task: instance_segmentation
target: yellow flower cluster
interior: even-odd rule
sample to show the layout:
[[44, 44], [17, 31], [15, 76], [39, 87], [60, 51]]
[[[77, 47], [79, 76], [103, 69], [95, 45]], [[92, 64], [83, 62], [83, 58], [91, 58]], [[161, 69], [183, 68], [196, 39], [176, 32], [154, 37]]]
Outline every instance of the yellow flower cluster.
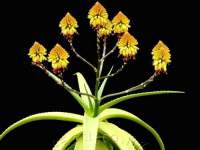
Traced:
[[157, 74], [160, 74], [162, 72], [166, 73], [167, 71], [167, 66], [171, 61], [171, 56], [169, 48], [161, 41], [159, 41], [155, 47], [154, 47], [152, 51], [153, 63], [154, 68]]
[[116, 34], [121, 35], [126, 32], [127, 32], [130, 27], [130, 21], [127, 16], [122, 13], [121, 11], [114, 17], [112, 21], [109, 20], [107, 11], [106, 10], [103, 5], [98, 2], [96, 2], [89, 11], [88, 16], [88, 17], [90, 20], [90, 24], [97, 32], [98, 37], [103, 38], [101, 37], [105, 37], [109, 36], [113, 31]]
[[112, 24], [110, 20], [107, 20], [107, 21], [102, 27], [98, 29], [97, 33], [98, 37], [102, 38], [105, 37], [109, 36], [112, 32]]
[[90, 24], [97, 32], [98, 37], [102, 38], [105, 37], [109, 36], [111, 34], [112, 30], [112, 24], [110, 20], [108, 18], [108, 14], [106, 10], [103, 5], [102, 5], [98, 2], [96, 2], [93, 7], [89, 10], [88, 17], [89, 20], [90, 18]]
[[126, 15], [124, 15], [121, 11], [113, 18], [112, 22], [113, 26], [113, 32], [117, 34], [123, 34], [123, 33], [127, 32], [130, 27], [130, 21]]
[[[60, 73], [64, 71], [69, 63], [67, 59], [69, 56], [68, 52], [63, 48], [62, 47], [61, 45], [57, 44], [55, 46], [50, 52], [48, 56], [48, 61], [52, 63], [52, 66], [54, 73]], [[37, 42], [36, 41], [30, 49], [28, 55], [32, 60], [32, 62], [39, 64], [40, 64], [45, 60], [47, 60], [46, 56], [45, 56], [47, 53], [46, 49], [39, 43]]]
[[[88, 17], [90, 20], [90, 24], [93, 29], [97, 31], [97, 36], [100, 38], [105, 38], [113, 33], [118, 35], [119, 41], [118, 39], [117, 46], [119, 50], [119, 55], [123, 58], [124, 62], [126, 62], [131, 59], [135, 59], [135, 55], [136, 55], [139, 48], [137, 47], [138, 43], [137, 39], [135, 39], [133, 35], [131, 35], [128, 31], [130, 27], [130, 22], [129, 18], [120, 11], [114, 18], [110, 21], [108, 17], [108, 14], [104, 6], [97, 1], [88, 12]], [[167, 71], [167, 66], [171, 61], [171, 56], [169, 48], [161, 41], [159, 41], [152, 51], [153, 65], [156, 73], [159, 74], [163, 72], [166, 73]], [[67, 59], [68, 59], [69, 55], [67, 51], [60, 45], [56, 44], [54, 48], [50, 52], [48, 56], [48, 61], [52, 63], [52, 68], [55, 73], [60, 73], [66, 69], [69, 63]], [[78, 24], [75, 18], [68, 12], [65, 16], [60, 22], [59, 27], [61, 28], [61, 32], [70, 42], [74, 36], [77, 32]], [[34, 63], [40, 64], [44, 61], [47, 60], [46, 56], [47, 52], [44, 46], [37, 42], [36, 41], [30, 49], [28, 54]]]
[[126, 62], [131, 59], [135, 59], [135, 55], [136, 55], [139, 48], [135, 45], [138, 45], [138, 41], [128, 32], [125, 32], [122, 36], [117, 44], [118, 48], [119, 48], [119, 52], [120, 56], [122, 56], [124, 61]]
[[52, 66], [54, 73], [60, 73], [64, 71], [65, 68], [66, 70], [68, 63], [69, 65], [69, 61], [67, 60], [69, 56], [68, 52], [61, 46], [62, 45], [57, 44], [55, 46], [50, 52], [48, 56], [48, 61], [52, 63]]
[[32, 60], [32, 62], [37, 63], [42, 63], [45, 59], [46, 61], [46, 59], [45, 55], [47, 54], [46, 50], [44, 46], [37, 42], [34, 42], [33, 46], [31, 47], [28, 54], [29, 56]]
[[76, 35], [77, 33], [78, 24], [75, 18], [68, 12], [63, 18], [60, 22], [59, 27], [61, 28], [61, 32], [68, 40], [72, 40], [72, 39], [75, 33]]
[[98, 2], [96, 2], [89, 11], [88, 16], [88, 17], [90, 20], [90, 24], [94, 29], [98, 29], [106, 24], [108, 19], [108, 14], [106, 10], [103, 5]]

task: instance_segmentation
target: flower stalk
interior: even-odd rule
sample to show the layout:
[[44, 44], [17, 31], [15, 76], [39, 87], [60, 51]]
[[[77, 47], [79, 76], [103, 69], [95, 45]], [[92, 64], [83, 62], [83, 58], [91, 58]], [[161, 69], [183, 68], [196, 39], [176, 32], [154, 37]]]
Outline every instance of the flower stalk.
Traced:
[[84, 110], [88, 112], [88, 108], [86, 108], [79, 95], [85, 95], [90, 97], [95, 98], [94, 96], [89, 94], [80, 92], [72, 88], [65, 82], [57, 76], [49, 71], [49, 70], [45, 68], [46, 67], [40, 64], [35, 63], [31, 63], [41, 69], [51, 78], [59, 85], [61, 86], [69, 92], [78, 102], [83, 108]]
[[106, 58], [117, 50], [117, 43], [110, 51], [101, 58], [102, 61], [106, 59]]
[[116, 72], [106, 76], [102, 76], [98, 79], [102, 80], [106, 78], [110, 78], [113, 77], [123, 71], [123, 70], [127, 64], [128, 63], [123, 63], [121, 66]]
[[[107, 47], [107, 41], [105, 37], [103, 40], [103, 46], [102, 59], [104, 57], [106, 53], [106, 47], [107, 49], [106, 45]], [[104, 58], [103, 61], [100, 57], [99, 60], [101, 63], [100, 67], [100, 71], [98, 72], [100, 72], [100, 76], [101, 76], [103, 68], [104, 62]]]
[[101, 100], [111, 97], [122, 95], [137, 91], [138, 90], [144, 89], [144, 88], [152, 82], [153, 82], [155, 77], [156, 77], [156, 73], [153, 74], [153, 75], [149, 77], [146, 81], [143, 82], [138, 85], [132, 87], [128, 89], [118, 92], [109, 94], [102, 97]]
[[[94, 116], [97, 116], [99, 109], [99, 104], [100, 106], [99, 102], [98, 97], [97, 98], [99, 88], [100, 80], [99, 79], [101, 75], [101, 71], [100, 73], [102, 66], [102, 60], [101, 62], [100, 58], [98, 58], [97, 63], [97, 70], [96, 74], [95, 89], [95, 96], [96, 98], [95, 103]], [[97, 42], [97, 54], [99, 51], [99, 46], [100, 48], [99, 43], [99, 42]], [[99, 55], [100, 57], [100, 54]]]
[[74, 47], [72, 41], [69, 42], [72, 52], [73, 51], [77, 58], [78, 58], [91, 67], [94, 71], [95, 72], [97, 72], [97, 68], [89, 62], [78, 53]]

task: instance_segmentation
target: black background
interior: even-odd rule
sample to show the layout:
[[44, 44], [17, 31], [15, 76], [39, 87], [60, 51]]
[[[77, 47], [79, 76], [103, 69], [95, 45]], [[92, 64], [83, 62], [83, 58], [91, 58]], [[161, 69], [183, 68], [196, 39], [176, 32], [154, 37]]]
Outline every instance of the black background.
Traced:
[[[191, 106], [194, 102], [191, 96], [191, 91], [189, 88], [192, 84], [192, 78], [195, 79], [195, 71], [199, 68], [192, 61], [195, 53], [191, 41], [195, 38], [191, 36], [193, 25], [193, 11], [195, 11], [190, 3], [176, 3], [164, 0], [147, 2], [144, 1], [118, 0], [101, 1], [101, 3], [107, 8], [110, 19], [120, 10], [124, 12], [131, 20], [131, 27], [130, 32], [138, 39], [140, 49], [134, 62], [129, 64], [121, 74], [110, 80], [105, 92], [106, 93], [122, 90], [139, 83], [148, 78], [153, 72], [151, 56], [151, 50], [156, 43], [161, 39], [170, 47], [172, 56], [172, 62], [168, 69], [168, 75], [164, 75], [157, 78], [155, 82], [148, 86], [144, 91], [152, 90], [167, 89], [187, 91], [185, 95], [172, 95], [154, 96], [142, 98], [117, 105], [118, 108], [123, 108], [135, 114], [148, 123], [158, 131], [163, 139], [167, 150], [179, 150], [186, 140], [183, 135], [188, 131], [182, 127], [186, 127], [186, 119], [191, 111]], [[44, 1], [34, 0], [36, 1], [12, 2], [0, 5], [5, 8], [1, 10], [2, 19], [1, 24], [1, 76], [0, 80], [1, 86], [0, 115], [0, 133], [12, 123], [22, 118], [35, 113], [50, 111], [64, 111], [78, 113], [82, 113], [81, 109], [73, 98], [44, 74], [43, 72], [32, 66], [30, 60], [27, 55], [29, 49], [35, 40], [39, 41], [49, 50], [58, 42], [69, 51], [69, 47], [64, 38], [60, 35], [59, 22], [68, 11], [79, 21], [79, 36], [75, 37], [74, 45], [80, 53], [84, 57], [94, 64], [96, 63], [95, 34], [89, 27], [87, 16], [88, 11], [95, 2], [91, 0], [80, 1], [76, 0]], [[4, 139], [0, 143], [0, 149], [5, 150], [18, 149], [22, 150], [29, 149], [46, 150], [50, 149], [63, 134], [75, 125], [75, 123], [62, 122], [56, 121], [42, 121], [32, 123], [19, 128], [11, 133]], [[146, 150], [153, 150], [158, 149], [156, 141], [153, 138], [146, 130], [128, 121], [115, 119], [113, 122], [135, 135], [142, 144]], [[83, 73], [88, 81], [92, 88], [94, 88], [94, 75], [90, 69], [70, 52], [70, 62], [69, 69], [65, 72], [64, 76], [68, 83], [77, 89], [76, 78], [72, 74], [78, 71]], [[111, 59], [108, 59], [105, 71], [109, 69], [113, 62], [117, 68], [121, 62], [116, 53]], [[110, 42], [111, 48], [114, 43]]]

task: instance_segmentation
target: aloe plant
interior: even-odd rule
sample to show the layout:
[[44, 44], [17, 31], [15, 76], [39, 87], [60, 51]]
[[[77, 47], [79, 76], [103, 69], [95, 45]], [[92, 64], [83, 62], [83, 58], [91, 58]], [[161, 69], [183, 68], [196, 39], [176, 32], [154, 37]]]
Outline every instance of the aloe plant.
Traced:
[[[98, 1], [90, 10], [88, 15], [91, 27], [97, 32], [97, 55], [98, 53], [97, 67], [89, 62], [78, 53], [73, 45], [73, 40], [77, 32], [78, 24], [75, 18], [69, 13], [61, 20], [60, 24], [61, 32], [67, 40], [72, 52], [93, 70], [96, 75], [95, 81], [95, 89], [91, 90], [84, 76], [79, 72], [76, 73], [79, 89], [78, 91], [65, 82], [62, 75], [68, 66], [68, 60], [69, 54], [62, 46], [58, 44], [52, 49], [47, 58], [46, 56], [47, 52], [44, 46], [37, 42], [30, 48], [29, 56], [32, 60], [32, 64], [42, 70], [59, 85], [66, 89], [79, 104], [84, 111], [84, 115], [66, 112], [45, 112], [29, 116], [9, 126], [0, 136], [0, 141], [9, 133], [18, 127], [31, 122], [43, 120], [57, 120], [71, 122], [76, 122], [78, 126], [76, 126], [61, 137], [53, 148], [53, 150], [111, 150], [115, 149], [126, 150], [143, 150], [143, 148], [136, 138], [126, 131], [108, 121], [113, 118], [119, 118], [128, 120], [140, 125], [149, 131], [154, 136], [158, 143], [161, 150], [165, 150], [165, 148], [162, 140], [158, 133], [152, 127], [135, 115], [122, 109], [113, 108], [113, 106], [124, 101], [129, 100], [133, 101], [136, 98], [147, 96], [165, 94], [183, 93], [184, 92], [166, 90], [143, 92], [137, 92], [138, 90], [142, 90], [158, 76], [163, 73], [166, 73], [168, 64], [171, 60], [169, 48], [161, 41], [152, 49], [153, 60], [153, 64], [155, 71], [151, 77], [140, 84], [119, 92], [103, 95], [104, 89], [109, 79], [120, 73], [129, 61], [135, 61], [135, 56], [139, 48], [137, 46], [137, 40], [128, 32], [130, 20], [121, 11], [110, 21], [106, 10]], [[117, 50], [119, 48], [119, 54], [123, 61], [122, 66], [113, 73], [114, 68], [112, 66], [107, 75], [101, 75], [104, 67], [104, 63], [107, 58]], [[113, 37], [113, 36], [117, 35], [117, 41], [115, 46], [109, 52], [107, 49], [107, 38]], [[42, 62], [47, 60], [52, 63], [53, 72], [47, 69]], [[108, 101], [104, 102], [105, 98]]]

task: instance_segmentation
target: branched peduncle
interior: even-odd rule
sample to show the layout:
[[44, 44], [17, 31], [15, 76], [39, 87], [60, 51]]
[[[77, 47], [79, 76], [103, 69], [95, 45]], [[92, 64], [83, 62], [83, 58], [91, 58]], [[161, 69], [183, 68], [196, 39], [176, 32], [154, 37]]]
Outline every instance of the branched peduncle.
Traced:
[[111, 97], [117, 96], [120, 95], [127, 94], [131, 92], [137, 91], [138, 90], [143, 89], [149, 84], [154, 81], [155, 76], [156, 78], [156, 74], [155, 72], [152, 76], [145, 81], [138, 85], [125, 90], [120, 92], [109, 94], [102, 97], [101, 100]]
[[102, 59], [105, 55], [106, 53], [106, 48], [107, 44], [106, 39], [105, 37], [103, 40], [103, 48], [102, 57], [100, 60], [100, 65], [101, 63], [100, 68], [100, 72], [99, 70], [100, 77], [103, 69], [104, 62], [104, 59]]
[[105, 56], [106, 50], [106, 39], [103, 39], [103, 48], [102, 57], [101, 59], [100, 50], [100, 40], [97, 35], [97, 53], [98, 57], [97, 66], [96, 76], [95, 89], [95, 108], [94, 115], [95, 117], [98, 113], [100, 104], [100, 100], [98, 98], [98, 93], [100, 82], [100, 77], [103, 69], [103, 65], [104, 61], [102, 58]]
[[69, 92], [71, 92], [69, 93], [73, 92], [79, 95], [84, 95], [88, 96], [92, 98], [95, 98], [95, 96], [85, 93], [80, 92], [72, 88], [65, 82], [64, 81], [64, 80], [59, 77], [55, 75], [47, 69], [46, 68], [46, 67], [41, 64], [33, 63], [32, 63], [33, 65], [39, 67], [41, 69], [51, 78], [59, 85], [60, 85]]
[[89, 62], [78, 53], [74, 47], [72, 41], [69, 41], [70, 46], [72, 51], [75, 53], [76, 57], [77, 57], [85, 63], [91, 67], [94, 71], [95, 72], [97, 72], [97, 68]]
[[105, 76], [101, 76], [99, 79], [101, 80], [106, 78], [110, 78], [113, 77], [123, 71], [123, 70], [127, 64], [128, 63], [123, 63], [121, 67], [115, 72], [109, 75]]
[[104, 56], [100, 59], [103, 60], [105, 60], [108, 56], [115, 52], [115, 51], [117, 48], [117, 42], [114, 47]]
[[99, 60], [101, 56], [100, 52], [101, 54], [100, 50], [101, 48], [100, 44], [101, 42], [98, 36], [97, 37], [97, 42], [96, 40], [97, 44], [96, 42], [97, 50], [97, 54]]

